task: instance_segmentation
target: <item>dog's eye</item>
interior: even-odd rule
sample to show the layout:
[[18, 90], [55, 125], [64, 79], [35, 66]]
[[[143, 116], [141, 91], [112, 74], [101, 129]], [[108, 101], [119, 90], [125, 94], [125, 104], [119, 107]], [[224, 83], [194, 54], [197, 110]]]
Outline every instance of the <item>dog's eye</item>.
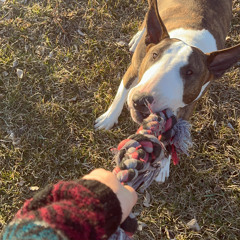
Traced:
[[157, 53], [153, 53], [153, 59], [156, 59], [158, 55]]
[[186, 76], [187, 75], [189, 76], [193, 74], [193, 71], [190, 69], [189, 68], [186, 72]]

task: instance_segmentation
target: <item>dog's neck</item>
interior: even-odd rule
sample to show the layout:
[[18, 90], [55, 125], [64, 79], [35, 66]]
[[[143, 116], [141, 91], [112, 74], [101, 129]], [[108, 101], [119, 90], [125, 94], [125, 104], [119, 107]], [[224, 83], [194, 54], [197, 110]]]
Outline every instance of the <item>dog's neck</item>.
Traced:
[[204, 29], [202, 30], [193, 30], [180, 28], [178, 29], [172, 30], [169, 34], [171, 38], [176, 38], [181, 40], [191, 46], [197, 47], [205, 53], [211, 52], [217, 50], [217, 46], [216, 41], [213, 36], [210, 32]]
[[[214, 46], [211, 38], [214, 38], [217, 49], [223, 49], [224, 48], [225, 40], [229, 27], [229, 23], [232, 16], [232, 0], [177, 0], [158, 0], [158, 7], [159, 13], [167, 29], [171, 36], [185, 38], [186, 43], [194, 46], [196, 42], [200, 42], [200, 46], [196, 46], [201, 49], [201, 46], [203, 46], [203, 50], [208, 48], [201, 43], [201, 39], [197, 39], [195, 35], [193, 40], [191, 39], [191, 30], [200, 37], [210, 39], [209, 45]], [[208, 35], [206, 32], [199, 32], [196, 30], [203, 30], [208, 31]], [[210, 49], [210, 51], [214, 51], [215, 49]], [[181, 6], [184, 5], [184, 8]]]

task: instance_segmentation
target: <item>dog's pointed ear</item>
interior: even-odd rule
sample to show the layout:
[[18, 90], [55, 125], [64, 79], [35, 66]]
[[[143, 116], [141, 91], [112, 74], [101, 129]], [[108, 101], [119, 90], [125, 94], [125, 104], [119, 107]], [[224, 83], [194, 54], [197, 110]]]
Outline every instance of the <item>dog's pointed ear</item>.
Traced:
[[215, 77], [216, 78], [220, 78], [225, 72], [227, 70], [240, 60], [240, 44], [237, 45], [233, 47], [217, 51], [206, 54], [207, 56], [207, 66], [209, 70]]
[[149, 9], [147, 14], [146, 21], [147, 34], [146, 35], [145, 42], [147, 46], [150, 44], [155, 44], [159, 43], [162, 39], [167, 38], [169, 38], [169, 36], [166, 28], [159, 14], [157, 4], [157, 0], [151, 0], [150, 3]]

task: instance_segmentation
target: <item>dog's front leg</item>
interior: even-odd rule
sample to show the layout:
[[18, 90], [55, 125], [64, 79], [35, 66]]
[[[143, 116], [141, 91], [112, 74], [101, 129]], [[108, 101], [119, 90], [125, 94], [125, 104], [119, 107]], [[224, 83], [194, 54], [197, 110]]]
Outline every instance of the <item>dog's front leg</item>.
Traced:
[[108, 130], [113, 127], [114, 124], [118, 122], [118, 118], [122, 111], [125, 101], [126, 101], [129, 90], [136, 85], [137, 81], [137, 71], [133, 66], [133, 64], [131, 64], [124, 76], [121, 82], [116, 95], [112, 103], [106, 112], [96, 119], [95, 124], [95, 129], [100, 130], [100, 129], [104, 129]]
[[131, 52], [135, 52], [135, 50], [143, 35], [146, 29], [145, 30], [145, 26], [144, 28], [139, 30], [133, 37], [129, 43], [129, 51]]
[[158, 175], [155, 180], [156, 182], [163, 183], [166, 181], [169, 176], [170, 170], [171, 155], [167, 156], [169, 157], [164, 158], [161, 162], [161, 169]]
[[139, 27], [139, 31], [135, 34], [131, 40], [128, 45], [129, 47], [129, 51], [134, 53], [138, 44], [140, 41], [146, 30], [146, 15], [145, 18], [140, 28]]
[[122, 80], [119, 87], [116, 95], [112, 103], [106, 112], [96, 119], [95, 124], [95, 129], [100, 130], [100, 129], [104, 129], [108, 130], [113, 127], [114, 124], [118, 122], [118, 118], [121, 113], [122, 109], [127, 97], [128, 93], [128, 89], [126, 89], [123, 83], [123, 80]]

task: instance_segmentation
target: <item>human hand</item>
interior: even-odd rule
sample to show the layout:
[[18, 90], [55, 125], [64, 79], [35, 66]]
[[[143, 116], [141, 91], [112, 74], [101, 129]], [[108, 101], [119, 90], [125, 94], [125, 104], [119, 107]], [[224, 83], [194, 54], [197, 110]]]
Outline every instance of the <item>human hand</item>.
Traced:
[[119, 182], [114, 174], [109, 171], [102, 169], [96, 169], [91, 172], [83, 177], [83, 179], [92, 180], [96, 180], [104, 184], [110, 188], [112, 189], [112, 190], [116, 195], [120, 202], [121, 207], [122, 211], [122, 218], [121, 223], [127, 218], [131, 211], [133, 207], [136, 203], [138, 198], [136, 193], [134, 189], [131, 187], [127, 185], [123, 185]]

